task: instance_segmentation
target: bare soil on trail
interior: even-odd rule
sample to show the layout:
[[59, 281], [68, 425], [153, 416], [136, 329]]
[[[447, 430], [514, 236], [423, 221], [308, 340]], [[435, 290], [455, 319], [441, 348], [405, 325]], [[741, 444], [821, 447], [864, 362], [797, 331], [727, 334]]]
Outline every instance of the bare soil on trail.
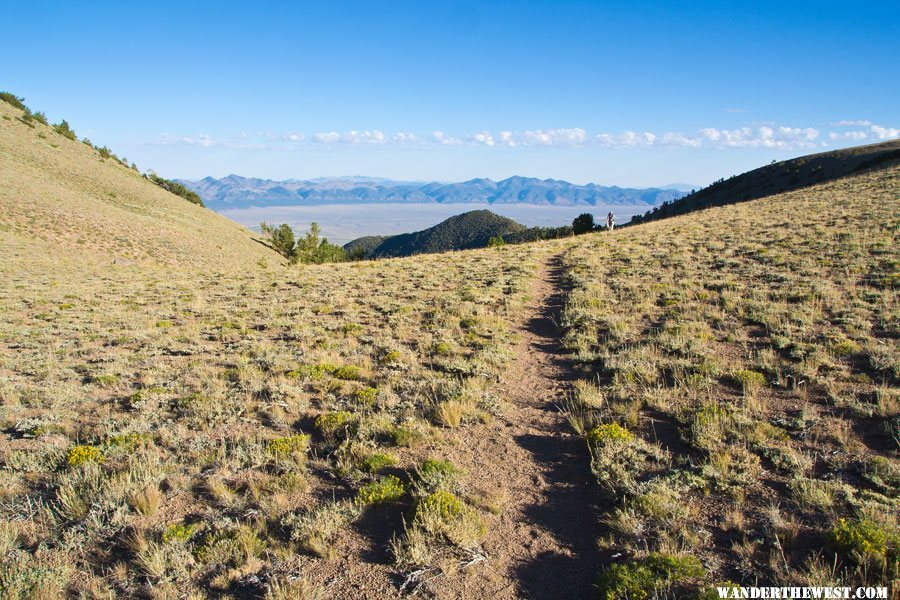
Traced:
[[[488, 532], [482, 545], [486, 559], [452, 572], [424, 576], [415, 590], [415, 596], [454, 599], [579, 599], [596, 597], [594, 583], [599, 571], [597, 487], [591, 475], [589, 456], [583, 440], [572, 432], [559, 408], [575, 377], [574, 370], [560, 344], [561, 329], [558, 324], [564, 299], [562, 264], [558, 256], [547, 261], [535, 275], [523, 318], [514, 329], [518, 339], [513, 349], [514, 356], [494, 391], [509, 404], [500, 416], [485, 424], [446, 430], [441, 455], [465, 471], [463, 478], [468, 497], [490, 498], [500, 514], [484, 513]], [[402, 531], [402, 509], [391, 515], [384, 513], [357, 525], [358, 544], [336, 561], [305, 561], [303, 572], [314, 581], [326, 581], [326, 598], [383, 598], [400, 596], [398, 589], [404, 578], [392, 570], [389, 546], [392, 531]]]
[[472, 568], [468, 576], [435, 583], [432, 593], [445, 598], [587, 598], [595, 596], [593, 585], [599, 569], [597, 495], [590, 469], [589, 455], [582, 439], [572, 432], [559, 408], [574, 379], [574, 369], [560, 345], [559, 319], [564, 299], [563, 270], [558, 256], [547, 262], [535, 277], [525, 318], [518, 328], [519, 340], [514, 350], [515, 356], [498, 385], [497, 391], [510, 405], [503, 417], [475, 430], [457, 429], [454, 462], [468, 471], [468, 483], [475, 489], [495, 493], [507, 499], [502, 513], [489, 524], [489, 532], [483, 545], [489, 560]]

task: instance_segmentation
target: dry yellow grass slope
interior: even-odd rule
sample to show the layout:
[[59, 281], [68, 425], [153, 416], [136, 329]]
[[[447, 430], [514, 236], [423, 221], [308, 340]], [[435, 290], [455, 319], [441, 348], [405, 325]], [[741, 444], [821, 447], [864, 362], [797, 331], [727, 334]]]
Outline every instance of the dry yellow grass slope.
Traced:
[[[883, 581], [895, 572], [898, 463], [897, 167], [686, 218], [571, 239], [386, 261], [286, 267], [244, 229], [155, 187], [137, 174], [40, 124], [31, 129], [0, 103], [0, 279], [0, 597], [396, 597], [403, 582], [438, 597], [546, 597], [555, 583], [561, 598], [599, 575], [607, 598], [648, 589], [660, 597], [686, 597], [723, 580], [788, 582]], [[568, 408], [581, 438], [561, 431], [552, 380], [569, 372], [544, 346], [553, 346], [550, 264], [565, 268], [573, 287], [565, 309], [566, 347], [587, 372]], [[528, 469], [551, 448], [573, 448], [592, 462], [604, 500], [597, 508], [581, 493], [558, 499], [573, 468]], [[598, 508], [602, 512], [604, 572], [565, 532], [581, 533], [593, 549]], [[572, 573], [533, 582], [536, 565]], [[554, 526], [563, 505], [568, 529]], [[535, 360], [520, 360], [523, 352], [544, 353]]]
[[64, 277], [88, 265], [100, 269], [121, 268], [133, 263], [144, 268], [155, 266], [211, 270], [253, 268], [260, 259], [279, 263], [278, 255], [253, 240], [251, 232], [227, 219], [165, 191], [114, 160], [101, 158], [96, 150], [81, 142], [68, 139], [50, 127], [33, 121], [30, 125], [20, 120], [22, 111], [0, 101], [0, 252], [3, 256], [0, 275], [11, 278], [26, 271]]
[[722, 207], [600, 235], [582, 236], [565, 259], [572, 288], [564, 313], [565, 345], [586, 370], [569, 411], [571, 423], [585, 436], [600, 488], [605, 494], [603, 547], [608, 568], [600, 578], [601, 597], [686, 597], [711, 584], [766, 582], [781, 585], [887, 585], [899, 575], [900, 539], [897, 516], [900, 487], [900, 303], [900, 254], [897, 240], [900, 212], [900, 167], [887, 165], [882, 169], [738, 205]]

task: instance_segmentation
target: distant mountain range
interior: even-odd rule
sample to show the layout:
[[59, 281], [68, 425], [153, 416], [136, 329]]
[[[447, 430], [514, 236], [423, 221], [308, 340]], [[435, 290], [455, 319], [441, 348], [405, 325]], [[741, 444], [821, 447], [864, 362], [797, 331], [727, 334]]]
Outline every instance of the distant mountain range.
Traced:
[[197, 181], [176, 180], [198, 194], [209, 208], [216, 210], [266, 206], [380, 203], [458, 203], [558, 205], [562, 206], [581, 205], [587, 206], [616, 204], [629, 205], [643, 204], [653, 206], [680, 198], [686, 194], [678, 189], [648, 188], [642, 189], [592, 184], [578, 185], [561, 180], [529, 178], [516, 176], [500, 181], [483, 178], [457, 183], [421, 182], [407, 182], [368, 177], [349, 177], [278, 181], [230, 175], [219, 179], [208, 177]]

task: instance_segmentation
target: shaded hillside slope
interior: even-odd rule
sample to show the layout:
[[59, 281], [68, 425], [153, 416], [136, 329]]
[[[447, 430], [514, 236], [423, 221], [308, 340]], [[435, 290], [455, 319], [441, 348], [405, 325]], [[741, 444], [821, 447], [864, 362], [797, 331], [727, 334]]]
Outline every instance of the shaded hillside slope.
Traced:
[[81, 142], [68, 139], [49, 126], [33, 121], [30, 126], [19, 119], [23, 111], [0, 101], [0, 251], [4, 256], [4, 267], [28, 268], [38, 262], [46, 262], [48, 267], [58, 263], [158, 265], [196, 269], [251, 268], [262, 258], [274, 262], [279, 260], [277, 255], [253, 239], [250, 231], [211, 211], [190, 203], [143, 178], [140, 174], [111, 159], [104, 160], [96, 150]]
[[720, 206], [757, 199], [829, 181], [871, 168], [883, 167], [900, 162], [900, 139], [887, 142], [862, 146], [809, 155], [771, 164], [727, 179], [720, 180], [709, 186], [685, 197], [665, 204], [631, 220], [632, 224], [679, 215], [715, 206]]
[[382, 239], [376, 236], [370, 236], [349, 242], [345, 247], [350, 253], [357, 249], [364, 249], [366, 258], [378, 258], [407, 256], [415, 254], [444, 252], [454, 250], [472, 249], [486, 246], [492, 237], [524, 232], [527, 228], [513, 220], [496, 214], [487, 210], [477, 210], [454, 216], [430, 228], [421, 231], [393, 236]]

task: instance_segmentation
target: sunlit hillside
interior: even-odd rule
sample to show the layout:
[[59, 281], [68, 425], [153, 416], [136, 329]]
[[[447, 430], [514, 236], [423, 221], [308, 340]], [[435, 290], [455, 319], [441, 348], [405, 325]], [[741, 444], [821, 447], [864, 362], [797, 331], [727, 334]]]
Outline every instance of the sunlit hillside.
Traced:
[[639, 589], [689, 592], [703, 582], [779, 581], [786, 585], [883, 584], [897, 578], [900, 423], [900, 245], [900, 167], [896, 166], [735, 206], [717, 208], [584, 239], [564, 257], [571, 289], [564, 312], [565, 344], [585, 373], [567, 410], [573, 426], [584, 435], [593, 458], [593, 469], [603, 493], [601, 543], [608, 561], [617, 565], [600, 578], [601, 597], [636, 597]]
[[97, 271], [109, 271], [131, 264], [147, 267], [206, 269], [226, 269], [255, 268], [260, 258], [273, 263], [280, 261], [276, 254], [252, 239], [251, 232], [211, 211], [189, 203], [149, 182], [137, 172], [109, 158], [103, 159], [95, 149], [79, 141], [70, 139], [33, 119], [29, 124], [22, 120], [22, 110], [0, 101], [0, 250], [4, 258], [0, 265], [3, 278], [18, 277], [25, 269], [62, 278], [88, 266]]
[[893, 166], [789, 193], [624, 229], [550, 241], [388, 260], [290, 266], [240, 227], [153, 185], [135, 172], [38, 123], [32, 128], [0, 102], [0, 278], [0, 587], [3, 597], [384, 598], [413, 593], [443, 598], [693, 597], [722, 582], [885, 582], [896, 576], [898, 464], [898, 231], [900, 168]]

